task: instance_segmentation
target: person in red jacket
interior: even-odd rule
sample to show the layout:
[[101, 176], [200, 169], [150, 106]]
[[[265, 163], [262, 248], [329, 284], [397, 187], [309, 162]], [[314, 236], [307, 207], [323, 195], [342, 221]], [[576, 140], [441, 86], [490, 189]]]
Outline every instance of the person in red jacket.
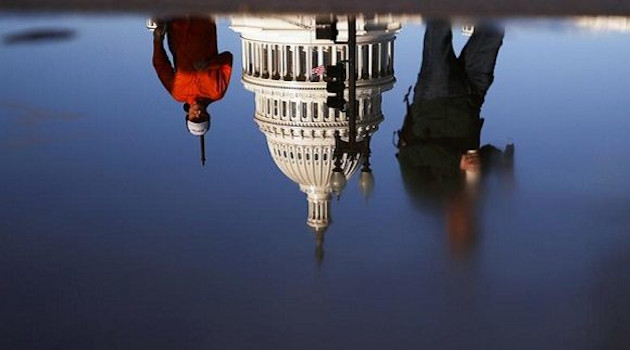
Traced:
[[[223, 98], [230, 82], [233, 57], [229, 51], [218, 53], [217, 44], [216, 24], [213, 19], [207, 18], [182, 18], [159, 23], [154, 31], [153, 65], [162, 84], [175, 100], [184, 103], [183, 107], [186, 112], [187, 127], [190, 133], [197, 136], [203, 136], [210, 127], [210, 115], [207, 110], [210, 104]], [[172, 65], [163, 46], [164, 38], [167, 34], [168, 45], [173, 57]]]

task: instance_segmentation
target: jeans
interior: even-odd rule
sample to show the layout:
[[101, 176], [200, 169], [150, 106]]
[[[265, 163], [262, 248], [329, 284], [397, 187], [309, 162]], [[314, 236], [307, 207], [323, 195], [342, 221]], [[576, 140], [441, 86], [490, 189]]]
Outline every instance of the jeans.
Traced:
[[448, 21], [436, 20], [428, 21], [424, 39], [422, 66], [414, 90], [414, 102], [454, 97], [471, 96], [481, 106], [488, 90], [494, 79], [493, 74], [499, 49], [502, 44], [504, 33], [503, 29], [488, 25], [477, 26], [462, 51], [459, 57], [455, 56], [452, 44], [452, 36], [451, 25]]

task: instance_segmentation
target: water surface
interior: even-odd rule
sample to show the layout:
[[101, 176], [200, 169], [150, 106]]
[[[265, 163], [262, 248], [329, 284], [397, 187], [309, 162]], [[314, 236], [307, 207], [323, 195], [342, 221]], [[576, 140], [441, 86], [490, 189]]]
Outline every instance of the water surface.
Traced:
[[[361, 194], [355, 172], [339, 199], [331, 199], [331, 216], [322, 250], [317, 250], [314, 232], [307, 224], [307, 200], [298, 185], [281, 172], [271, 156], [266, 137], [253, 120], [256, 96], [242, 83], [242, 39], [230, 27], [234, 19], [218, 18], [218, 48], [233, 53], [233, 73], [225, 98], [211, 105], [212, 126], [205, 138], [207, 165], [199, 165], [199, 140], [186, 132], [183, 109], [162, 87], [151, 64], [152, 37], [141, 17], [54, 16], [3, 17], [2, 38], [35, 29], [56, 28], [59, 33], [76, 33], [65, 39], [3, 45], [0, 61], [3, 84], [0, 97], [0, 213], [1, 348], [6, 349], [201, 349], [282, 348], [373, 349], [505, 349], [624, 349], [630, 346], [630, 236], [628, 232], [630, 200], [628, 149], [630, 71], [629, 32], [581, 25], [574, 19], [507, 21], [505, 39], [498, 55], [494, 81], [484, 102], [482, 142], [502, 148], [511, 141], [516, 148], [513, 172], [487, 176], [467, 213], [473, 216], [462, 236], [449, 229], [449, 214], [443, 202], [418, 198], [407, 192], [390, 135], [402, 126], [406, 88], [415, 84], [421, 63], [425, 23], [415, 20], [394, 19], [402, 26], [395, 39], [394, 82], [382, 95], [382, 119], [371, 143], [375, 187], [368, 199]], [[458, 52], [467, 40], [454, 25], [454, 45]]]

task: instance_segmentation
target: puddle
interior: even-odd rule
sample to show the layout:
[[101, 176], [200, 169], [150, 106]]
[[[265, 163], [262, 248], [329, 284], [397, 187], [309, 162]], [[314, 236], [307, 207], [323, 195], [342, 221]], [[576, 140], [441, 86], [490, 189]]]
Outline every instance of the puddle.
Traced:
[[623, 17], [488, 20], [473, 23], [430, 21], [419, 16], [357, 16], [356, 130], [352, 132], [348, 111], [330, 107], [350, 98], [345, 78], [338, 100], [326, 91], [337, 67], [348, 76], [348, 18], [336, 16], [337, 42], [320, 37], [335, 31], [313, 15], [246, 15], [150, 20], [139, 16], [7, 17], [0, 33], [6, 45], [0, 58], [3, 80], [0, 109], [0, 275], [3, 285], [1, 349], [142, 348], [285, 348], [444, 349], [520, 347], [524, 348], [621, 349], [630, 346], [629, 270], [623, 265], [629, 250], [630, 167], [629, 162], [630, 21]]

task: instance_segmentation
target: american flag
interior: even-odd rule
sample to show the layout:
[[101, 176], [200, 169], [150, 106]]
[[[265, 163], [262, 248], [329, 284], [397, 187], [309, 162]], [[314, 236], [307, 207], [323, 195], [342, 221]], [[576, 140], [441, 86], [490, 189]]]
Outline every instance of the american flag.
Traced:
[[312, 75], [317, 76], [323, 76], [326, 71], [326, 69], [325, 65], [322, 65], [312, 68]]

